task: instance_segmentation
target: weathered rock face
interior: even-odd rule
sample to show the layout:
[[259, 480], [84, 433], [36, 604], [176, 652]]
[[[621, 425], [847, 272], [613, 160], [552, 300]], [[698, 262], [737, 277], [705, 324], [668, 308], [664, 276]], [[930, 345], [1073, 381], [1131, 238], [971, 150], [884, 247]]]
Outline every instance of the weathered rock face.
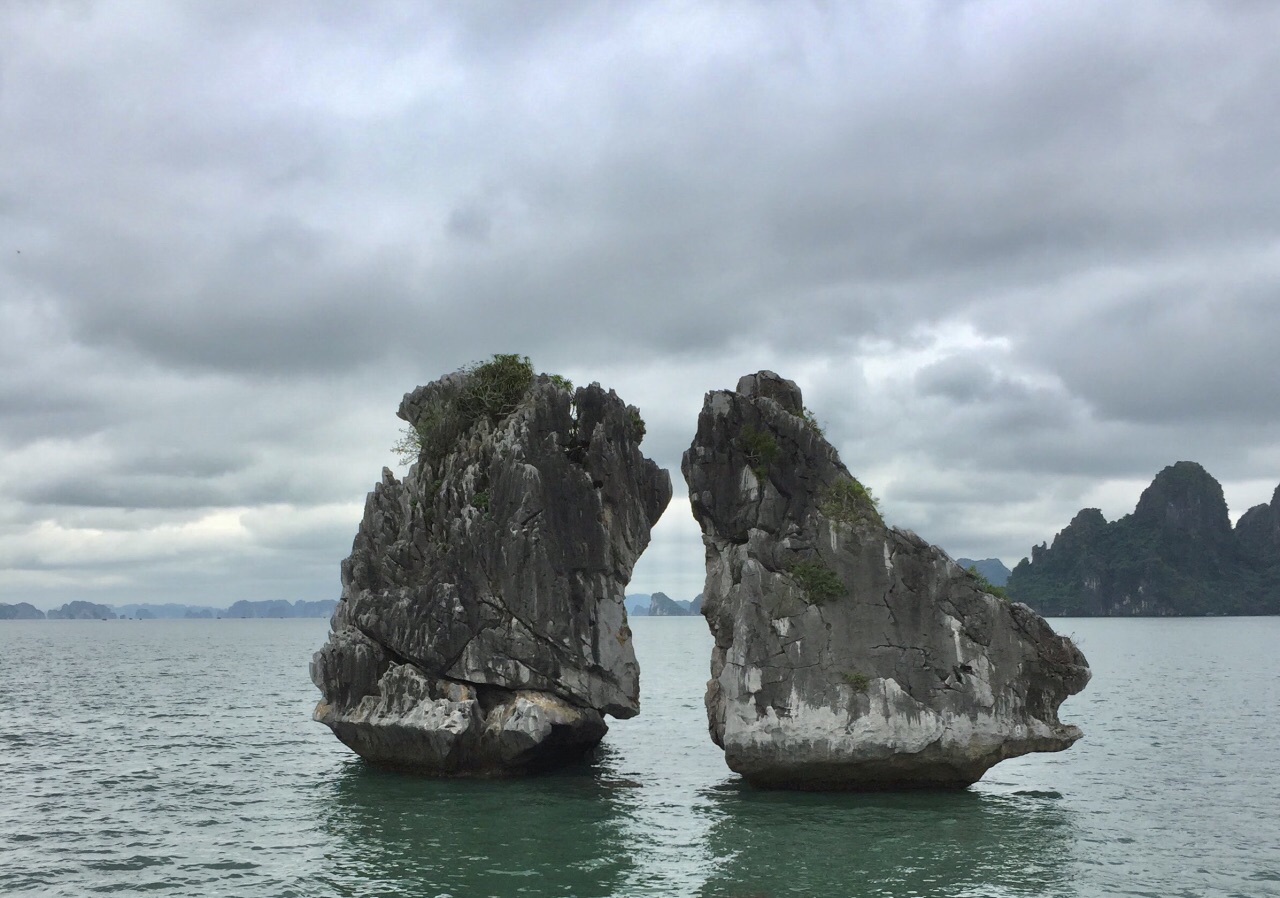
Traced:
[[369, 497], [351, 555], [342, 565], [343, 596], [333, 616], [330, 640], [312, 659], [311, 677], [324, 695], [314, 715], [362, 757], [375, 764], [436, 774], [488, 774], [524, 771], [572, 759], [595, 745], [607, 730], [603, 714], [624, 718], [638, 714], [638, 671], [623, 603], [624, 588], [671, 493], [669, 476], [639, 452], [644, 426], [637, 411], [597, 384], [573, 392], [554, 379], [536, 376], [511, 409], [475, 416], [468, 406], [477, 391], [474, 373], [458, 372], [406, 395], [398, 413], [421, 435], [422, 452], [401, 483], [387, 470]]
[[769, 371], [742, 378], [736, 390], [708, 393], [694, 440], [682, 463], [706, 549], [707, 577], [702, 611], [716, 639], [706, 699], [711, 737], [724, 749], [729, 766], [757, 786], [809, 789], [869, 789], [967, 786], [998, 761], [1034, 751], [1064, 750], [1082, 735], [1077, 727], [1060, 724], [1056, 711], [1066, 697], [1083, 689], [1091, 675], [1082, 653], [1029, 609], [984, 592], [975, 579], [942, 552], [913, 534], [884, 525], [872, 501], [841, 462], [835, 450], [806, 418], [800, 390]]

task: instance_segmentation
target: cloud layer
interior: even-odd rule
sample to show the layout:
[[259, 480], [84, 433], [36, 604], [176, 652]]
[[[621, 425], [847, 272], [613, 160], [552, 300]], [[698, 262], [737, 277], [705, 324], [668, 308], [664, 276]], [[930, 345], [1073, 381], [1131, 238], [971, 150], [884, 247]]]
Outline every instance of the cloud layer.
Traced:
[[[402, 392], [492, 352], [518, 351], [578, 382], [601, 380], [646, 412], [651, 454], [676, 474], [704, 393], [766, 366], [798, 381], [851, 469], [880, 496], [887, 517], [960, 555], [1018, 560], [1088, 503], [1122, 515], [1158, 469], [1181, 458], [1198, 460], [1223, 481], [1234, 516], [1269, 497], [1280, 477], [1280, 383], [1272, 372], [1280, 317], [1279, 9], [1264, 3], [1057, 2], [868, 4], [642, 3], [451, 4], [19, 2], [0, 8], [0, 461], [0, 602], [331, 598], [365, 494], [391, 456]], [[701, 588], [702, 550], [685, 502], [672, 503], [632, 588], [690, 597]]]

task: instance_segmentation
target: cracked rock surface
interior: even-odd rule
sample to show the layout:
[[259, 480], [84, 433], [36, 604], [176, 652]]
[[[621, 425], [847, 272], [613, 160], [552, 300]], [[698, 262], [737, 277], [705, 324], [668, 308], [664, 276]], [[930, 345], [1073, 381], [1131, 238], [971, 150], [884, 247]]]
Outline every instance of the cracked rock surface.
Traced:
[[958, 788], [972, 784], [996, 762], [1031, 752], [1064, 750], [1082, 736], [1079, 728], [1059, 722], [1058, 706], [1086, 686], [1091, 673], [1081, 651], [1028, 608], [992, 594], [944, 553], [910, 532], [888, 526], [816, 426], [806, 419], [801, 392], [795, 384], [767, 371], [741, 378], [736, 390], [707, 393], [696, 436], [681, 465], [705, 543], [707, 575], [702, 611], [715, 638], [706, 702], [711, 738], [724, 749], [728, 765], [757, 786], [802, 789]]
[[[480, 775], [524, 772], [575, 759], [595, 745], [607, 730], [603, 715], [625, 718], [639, 713], [638, 670], [622, 598], [633, 569], [671, 495], [670, 475], [640, 453], [643, 425], [637, 410], [596, 384], [575, 391], [542, 374], [535, 377], [513, 410], [497, 419], [484, 415], [441, 447], [429, 439], [402, 482], [386, 469], [368, 499], [351, 554], [342, 564], [342, 597], [333, 616], [329, 640], [313, 657], [310, 676], [323, 695], [313, 715], [365, 759], [380, 766], [444, 775]], [[432, 433], [433, 422], [467, 390], [470, 373], [462, 370], [406, 395], [397, 414], [420, 432]]]

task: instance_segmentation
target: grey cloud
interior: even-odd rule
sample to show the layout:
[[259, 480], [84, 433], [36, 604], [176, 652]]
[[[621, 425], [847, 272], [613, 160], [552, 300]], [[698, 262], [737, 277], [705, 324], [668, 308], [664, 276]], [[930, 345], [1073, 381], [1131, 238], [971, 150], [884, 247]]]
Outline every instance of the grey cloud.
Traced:
[[[516, 164], [499, 178], [520, 180], [515, 190], [531, 219], [516, 232], [491, 223], [494, 248], [474, 261], [435, 254], [429, 241], [392, 247], [344, 272], [316, 271], [316, 277], [353, 301], [339, 303], [320, 285], [279, 283], [312, 266], [279, 247], [275, 234], [250, 226], [242, 247], [212, 247], [211, 272], [192, 272], [206, 293], [173, 316], [152, 313], [183, 281], [182, 271], [116, 288], [123, 295], [152, 294], [149, 303], [122, 309], [108, 296], [85, 301], [83, 332], [114, 334], [166, 360], [193, 359], [229, 368], [315, 366], [323, 346], [331, 364], [352, 363], [383, 335], [351, 311], [371, 300], [414, 325], [466, 329], [465, 319], [519, 295], [549, 321], [591, 328], [594, 317], [578, 314], [584, 305], [638, 306], [699, 315], [696, 333], [750, 332], [753, 318], [772, 318], [780, 289], [813, 308], [815, 318], [852, 306], [843, 329], [893, 328], [904, 319], [940, 312], [946, 283], [965, 276], [991, 285], [1025, 279], [1028, 265], [1040, 272], [1077, 264], [1083, 252], [1107, 258], [1127, 239], [1156, 240], [1168, 212], [1164, 180], [1190, 183], [1187, 159], [1178, 158], [1126, 208], [1127, 185], [1138, 177], [1134, 130], [1116, 127], [1133, 106], [1162, 109], [1141, 61], [1109, 56], [1126, 47], [1096, 47], [1086, 66], [1068, 49], [1014, 58], [1028, 70], [993, 83], [974, 73], [950, 80], [944, 66], [922, 63], [911, 85], [917, 104], [888, 104], [866, 87], [841, 95], [797, 65], [785, 81], [809, 93], [782, 94], [738, 59], [724, 59], [722, 75], [739, 90], [725, 93], [716, 82], [678, 84], [642, 56], [622, 54], [606, 85], [637, 74], [657, 78], [633, 118], [621, 114], [615, 95], [586, 92], [611, 140], [600, 147], [598, 137], [549, 157], [535, 140], [570, 112], [555, 98], [521, 155], [514, 155], [508, 134], [533, 121], [514, 101], [467, 121], [453, 141], [482, 169], [507, 158]], [[395, 162], [386, 173], [422, 202], [428, 216], [459, 222], [440, 186], [401, 161], [422, 139], [413, 106], [376, 123]], [[1113, 133], [1072, 168], [1063, 165], [1064, 143]], [[325, 246], [337, 248], [356, 235], [335, 220]], [[572, 57], [550, 61], [563, 79], [578, 76]], [[653, 347], [665, 346], [664, 335], [649, 327], [637, 334]], [[169, 253], [185, 261], [205, 248], [181, 243]], [[523, 71], [512, 64], [498, 67], [498, 83]], [[725, 304], [737, 304], [750, 319], [724, 316]], [[81, 281], [63, 292], [92, 296]], [[611, 332], [592, 329], [592, 338], [617, 341]], [[823, 329], [813, 328], [808, 339], [824, 343]], [[99, 275], [107, 266], [94, 259], [88, 267]], [[232, 171], [254, 170], [237, 160]]]
[[1280, 325], [1280, 293], [1273, 282], [1223, 290], [1217, 285], [1171, 286], [1126, 297], [1091, 317], [1076, 320], [1044, 338], [1043, 353], [1053, 361], [1069, 388], [1092, 403], [1102, 417], [1151, 422], [1242, 422], [1280, 416], [1280, 383], [1274, 375], [1274, 344]]
[[21, 501], [34, 505], [122, 508], [126, 507], [161, 508], [199, 507], [220, 504], [217, 488], [211, 484], [193, 482], [189, 480], [147, 477], [101, 479], [85, 477], [78, 480], [62, 478], [53, 483], [43, 484], [38, 482], [23, 485], [12, 491], [12, 495]]
[[484, 208], [476, 204], [468, 204], [456, 208], [450, 213], [447, 225], [447, 230], [450, 235], [463, 239], [482, 243], [487, 242], [491, 233], [493, 224], [492, 217]]
[[[391, 5], [231, 0], [213, 5], [12, 3], [0, 9], [0, 446], [1, 540], [32, 540], [34, 521], [105, 522], [116, 533], [201, 509], [357, 503], [387, 461], [401, 392], [497, 350], [528, 352], [539, 367], [616, 386], [649, 420], [649, 451], [673, 469], [692, 432], [701, 395], [761, 366], [798, 378], [853, 470], [884, 478], [885, 507], [928, 536], [970, 556], [1014, 553], [1060, 528], [1091, 483], [1147, 476], [1183, 456], [1240, 481], [1280, 480], [1280, 404], [1269, 337], [1278, 332], [1274, 248], [1280, 229], [1280, 99], [1271, 75], [1280, 65], [1280, 11], [1270, 4], [1198, 4], [1049, 2], [1029, 17], [1001, 4], [849, 5], [536, 3]], [[291, 599], [332, 593], [341, 526], [254, 531], [238, 557], [198, 548], [170, 563], [138, 561], [126, 590], [294, 590]], [[966, 326], [1000, 348], [971, 352], [931, 341]], [[695, 578], [674, 543], [662, 549], [673, 581]], [[862, 366], [887, 357], [902, 374], [879, 380]]]
[[104, 426], [108, 420], [104, 410], [92, 404], [87, 398], [68, 395], [60, 389], [46, 390], [40, 385], [11, 383], [0, 389], [0, 443], [25, 443], [42, 438], [92, 432]]
[[969, 403], [988, 396], [996, 385], [996, 377], [988, 366], [974, 359], [953, 357], [928, 366], [915, 374], [916, 387], [924, 396], [938, 396], [957, 403]]
[[198, 446], [157, 448], [124, 444], [115, 459], [93, 464], [92, 469], [69, 473], [59, 470], [47, 478], [38, 474], [9, 488], [10, 496], [35, 506], [68, 506], [81, 508], [188, 509], [241, 505], [298, 498], [315, 499], [315, 495], [299, 495], [279, 482], [286, 478], [279, 474], [264, 476], [262, 470], [255, 470], [250, 453], [223, 446], [209, 448]]

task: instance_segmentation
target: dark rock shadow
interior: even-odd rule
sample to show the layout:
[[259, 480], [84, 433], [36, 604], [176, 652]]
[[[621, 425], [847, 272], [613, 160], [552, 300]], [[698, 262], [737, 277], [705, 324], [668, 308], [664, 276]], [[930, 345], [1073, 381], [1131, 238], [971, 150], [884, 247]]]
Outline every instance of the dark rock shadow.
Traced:
[[326, 870], [317, 876], [335, 894], [384, 895], [518, 895], [536, 898], [619, 895], [633, 864], [623, 833], [626, 808], [615, 799], [617, 788], [589, 760], [552, 773], [516, 778], [490, 779], [431, 778], [380, 771], [360, 761], [350, 761], [332, 783], [325, 783], [321, 827], [333, 839]]

